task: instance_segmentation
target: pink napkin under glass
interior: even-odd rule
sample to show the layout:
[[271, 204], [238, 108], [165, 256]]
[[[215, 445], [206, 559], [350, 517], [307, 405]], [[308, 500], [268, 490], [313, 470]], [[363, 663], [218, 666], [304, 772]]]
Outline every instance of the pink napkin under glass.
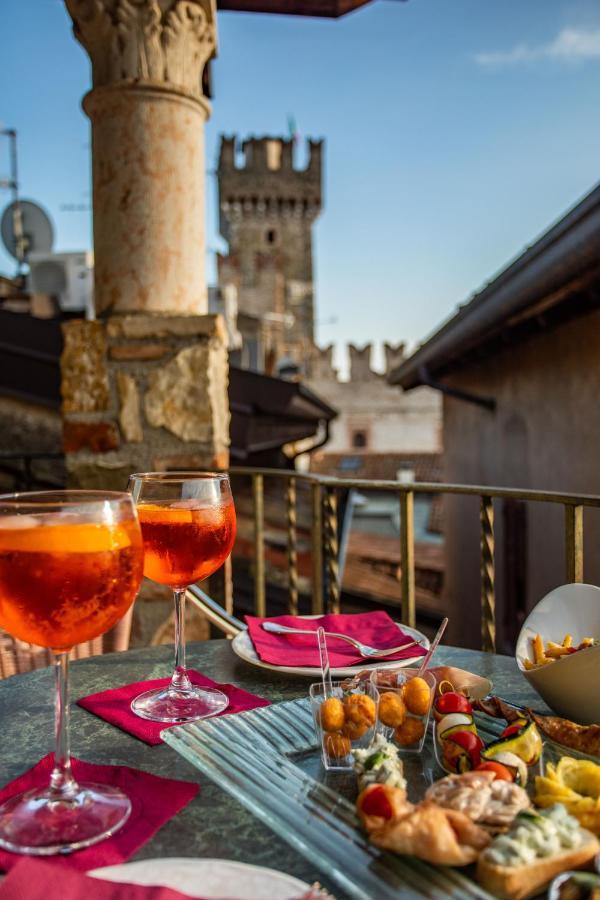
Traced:
[[[141, 718], [131, 711], [130, 704], [140, 693], [168, 685], [170, 678], [142, 681], [111, 689], [82, 698], [77, 701], [78, 705], [115, 726], [150, 745], [162, 743], [159, 732], [171, 726], [162, 723], [157, 723]], [[229, 697], [229, 706], [219, 715], [229, 715], [259, 707], [270, 705], [270, 701], [243, 690], [231, 684], [220, 684], [206, 677], [194, 670], [187, 670], [192, 684], [202, 687], [214, 687], [224, 692]]]
[[[413, 637], [399, 629], [388, 614], [382, 611], [356, 614], [330, 614], [314, 619], [301, 619], [291, 616], [283, 616], [266, 619], [250, 616], [245, 617], [252, 642], [260, 659], [273, 665], [301, 667], [320, 667], [320, 659], [316, 635], [279, 635], [267, 632], [261, 627], [263, 622], [269, 621], [287, 626], [315, 631], [321, 626], [328, 632], [343, 633], [377, 649], [387, 649], [411, 642]], [[327, 637], [327, 645], [331, 666], [335, 668], [364, 664], [366, 660], [346, 641]], [[402, 650], [384, 658], [388, 661], [424, 656], [426, 651], [418, 646], [414, 645], [406, 650]]]
[[0, 885], [0, 900], [91, 900], [170, 900], [189, 900], [189, 896], [171, 888], [118, 883], [111, 882], [89, 877], [73, 869], [62, 867], [56, 867], [53, 861], [24, 857], [20, 857], [19, 861]]
[[[133, 810], [124, 826], [112, 836], [93, 846], [76, 851], [68, 855], [52, 857], [51, 864], [55, 866], [64, 866], [86, 871], [100, 867], [118, 864], [127, 860], [139, 849], [168, 821], [194, 798], [200, 787], [194, 783], [160, 777], [127, 766], [90, 764], [72, 757], [73, 774], [78, 781], [113, 785], [119, 787], [131, 800]], [[33, 767], [0, 790], [0, 803], [23, 791], [48, 785], [54, 759], [54, 754], [48, 754]], [[7, 871], [23, 859], [22, 855], [0, 849], [0, 868]]]

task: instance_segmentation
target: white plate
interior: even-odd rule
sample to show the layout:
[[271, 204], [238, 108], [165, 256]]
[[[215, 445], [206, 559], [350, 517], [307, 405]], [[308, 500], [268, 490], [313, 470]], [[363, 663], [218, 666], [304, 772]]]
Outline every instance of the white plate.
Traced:
[[[258, 656], [246, 629], [237, 634], [232, 643], [232, 647], [235, 653], [242, 659], [252, 665], [274, 671], [314, 678], [320, 671], [319, 667], [296, 667], [275, 665], [262, 661]], [[350, 667], [332, 668], [331, 673], [333, 677], [344, 677], [353, 675], [362, 670], [379, 669], [390, 669], [415, 665], [423, 657], [418, 656], [399, 660], [388, 661], [384, 658], [377, 660], [368, 660]], [[430, 643], [426, 636], [417, 630], [404, 625], [396, 624], [403, 632], [420, 641], [422, 646], [426, 651], [429, 647]], [[305, 619], [318, 618], [318, 616], [298, 616], [297, 619]]]
[[309, 885], [287, 874], [271, 869], [220, 859], [167, 858], [144, 860], [97, 869], [86, 873], [93, 877], [113, 882], [164, 886], [187, 894], [192, 897], [201, 897], [215, 900], [234, 897], [238, 900], [296, 900], [309, 890]]

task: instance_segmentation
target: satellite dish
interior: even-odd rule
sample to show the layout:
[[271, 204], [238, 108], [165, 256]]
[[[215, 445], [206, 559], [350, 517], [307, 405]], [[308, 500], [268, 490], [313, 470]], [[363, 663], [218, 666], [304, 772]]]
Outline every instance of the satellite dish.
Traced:
[[0, 223], [0, 234], [4, 245], [10, 255], [20, 263], [26, 260], [29, 254], [33, 252], [51, 252], [54, 239], [54, 230], [48, 214], [38, 205], [31, 201], [25, 200], [20, 200], [12, 203], [4, 210]]

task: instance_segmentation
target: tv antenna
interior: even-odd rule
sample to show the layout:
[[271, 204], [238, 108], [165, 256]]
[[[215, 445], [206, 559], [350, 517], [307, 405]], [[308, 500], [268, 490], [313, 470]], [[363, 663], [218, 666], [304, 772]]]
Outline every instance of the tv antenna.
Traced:
[[18, 268], [17, 274], [22, 274], [23, 267], [27, 262], [30, 252], [47, 253], [52, 250], [54, 239], [54, 231], [51, 220], [42, 207], [32, 201], [16, 199], [6, 207], [0, 220], [0, 235], [5, 248], [12, 257], [17, 260]]
[[17, 133], [15, 129], [0, 129], [0, 137], [6, 137], [9, 142], [10, 174], [7, 179], [0, 179], [0, 188], [9, 189], [13, 199], [5, 210], [0, 221], [0, 234], [3, 243], [9, 254], [17, 260], [17, 276], [21, 276], [30, 252], [49, 252], [52, 248], [54, 237], [52, 224], [46, 212], [39, 206], [31, 201], [21, 200], [19, 194], [17, 151]]
[[25, 261], [25, 257], [23, 245], [21, 220], [19, 204], [18, 187], [17, 146], [16, 142], [17, 134], [15, 129], [0, 129], [0, 136], [7, 138], [9, 143], [10, 175], [8, 179], [2, 179], [0, 182], [0, 187], [7, 189], [11, 192], [12, 196], [13, 215], [14, 219], [15, 248], [19, 251], [17, 275], [22, 274], [22, 267]]

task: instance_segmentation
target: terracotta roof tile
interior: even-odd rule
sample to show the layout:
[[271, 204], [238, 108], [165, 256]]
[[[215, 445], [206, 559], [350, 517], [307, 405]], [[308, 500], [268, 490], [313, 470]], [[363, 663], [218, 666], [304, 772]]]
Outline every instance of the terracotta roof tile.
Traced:
[[415, 480], [422, 482], [442, 482], [442, 455], [435, 453], [337, 453], [320, 452], [313, 455], [311, 461], [311, 471], [320, 474], [326, 474], [342, 477], [358, 479], [397, 480], [399, 470], [414, 470]]

